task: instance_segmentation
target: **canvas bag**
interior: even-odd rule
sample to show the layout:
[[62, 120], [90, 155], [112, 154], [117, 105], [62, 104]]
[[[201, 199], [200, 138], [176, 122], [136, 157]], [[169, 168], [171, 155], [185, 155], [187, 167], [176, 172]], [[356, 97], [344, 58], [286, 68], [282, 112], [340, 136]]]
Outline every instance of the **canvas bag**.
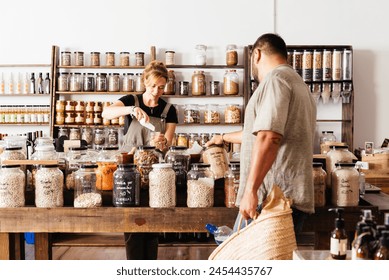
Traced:
[[297, 248], [293, 223], [292, 210], [290, 207], [291, 201], [285, 197], [279, 186], [274, 185], [271, 191], [263, 203], [263, 208], [259, 216], [247, 226], [234, 233], [213, 251], [209, 257], [209, 260], [292, 260], [293, 251]]

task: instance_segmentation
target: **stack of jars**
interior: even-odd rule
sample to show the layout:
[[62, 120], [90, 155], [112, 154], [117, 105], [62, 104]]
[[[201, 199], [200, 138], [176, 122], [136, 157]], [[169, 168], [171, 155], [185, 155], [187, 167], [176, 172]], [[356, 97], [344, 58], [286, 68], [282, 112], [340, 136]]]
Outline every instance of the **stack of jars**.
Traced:
[[64, 123], [67, 124], [74, 124], [75, 120], [75, 105], [74, 101], [70, 100], [66, 100], [68, 101], [65, 101], [65, 114]]

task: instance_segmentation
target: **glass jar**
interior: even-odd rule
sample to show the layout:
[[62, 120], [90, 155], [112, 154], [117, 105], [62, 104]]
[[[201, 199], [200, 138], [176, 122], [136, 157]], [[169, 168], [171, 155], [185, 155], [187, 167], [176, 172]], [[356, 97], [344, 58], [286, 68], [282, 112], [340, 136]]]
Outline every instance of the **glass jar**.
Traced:
[[87, 155], [87, 147], [69, 147], [65, 157], [65, 185], [67, 189], [72, 190], [73, 190], [75, 185], [74, 178], [74, 172], [78, 170], [80, 166], [81, 163], [86, 163], [91, 162], [96, 159], [94, 158], [88, 158]]
[[224, 182], [225, 202], [225, 206], [228, 208], [234, 208], [240, 181], [240, 163], [229, 163], [229, 168], [224, 177]]
[[113, 173], [116, 171], [118, 162], [121, 162], [121, 154], [118, 149], [118, 147], [102, 147], [101, 151], [100, 151], [97, 159], [98, 169], [100, 171], [101, 181], [100, 179], [101, 185], [96, 186], [100, 190], [113, 190]]
[[323, 165], [322, 163], [318, 162], [313, 162], [313, 173], [314, 193], [314, 197], [315, 207], [321, 207], [325, 206], [326, 202], [326, 178], [327, 174], [322, 167]]
[[241, 123], [241, 110], [239, 105], [235, 104], [230, 104], [225, 108], [224, 113], [225, 123], [233, 124], [234, 123]]
[[105, 53], [106, 55], [106, 66], [115, 66], [115, 52], [107, 52]]
[[48, 208], [61, 207], [63, 206], [63, 190], [64, 178], [63, 174], [58, 165], [39, 165], [37, 171], [35, 175], [35, 203], [36, 207]]
[[125, 67], [130, 66], [130, 53], [128, 52], [120, 52], [120, 66]]
[[219, 124], [220, 122], [220, 117], [219, 106], [216, 104], [207, 104], [206, 107], [206, 109], [204, 113], [204, 123], [209, 124]]
[[63, 125], [65, 122], [65, 113], [61, 112], [57, 112], [55, 118], [55, 123], [58, 125]]
[[352, 79], [353, 67], [352, 51], [349, 49], [344, 49], [343, 52], [343, 64], [342, 62], [343, 70], [342, 79], [345, 80], [350, 80]]
[[134, 162], [137, 166], [137, 168], [141, 175], [141, 188], [146, 189], [149, 187], [149, 174], [152, 168], [152, 164], [159, 163], [162, 159], [162, 157], [160, 153], [156, 151], [155, 147], [153, 146], [139, 146], [136, 151], [134, 155]]
[[226, 95], [235, 95], [239, 94], [239, 77], [236, 71], [237, 70], [231, 69], [227, 70], [226, 69], [223, 80], [223, 93]]
[[171, 146], [165, 156], [165, 162], [168, 163], [172, 164], [173, 169], [175, 172], [176, 178], [176, 182], [175, 180], [177, 190], [186, 190], [187, 177], [187, 173], [189, 170], [190, 159], [190, 155], [187, 151], [187, 147], [177, 146]]
[[84, 66], [84, 52], [79, 51], [75, 51], [74, 54], [74, 65], [77, 66]]
[[70, 128], [69, 140], [81, 140], [81, 137], [80, 128]]
[[298, 50], [294, 50], [293, 55], [293, 67], [296, 72], [301, 76], [302, 76], [302, 60], [303, 54], [302, 52]]
[[329, 151], [326, 155], [326, 173], [328, 174], [327, 179], [327, 187], [331, 189], [331, 180], [332, 176], [331, 175], [333, 171], [334, 171], [336, 167], [335, 164], [339, 162], [347, 162], [352, 163], [352, 161], [357, 158], [348, 150], [348, 146], [346, 145], [331, 145]]
[[188, 144], [188, 148], [191, 149], [196, 141], [200, 146], [200, 141], [199, 134], [197, 133], [190, 133], [189, 136]]
[[125, 92], [133, 92], [134, 90], [134, 84], [133, 73], [125, 73], [123, 74], [122, 83], [122, 91]]
[[313, 52], [313, 76], [312, 74], [313, 81], [322, 81], [323, 73], [323, 65], [322, 67], [323, 54], [322, 50], [317, 50], [316, 48]]
[[119, 73], [110, 73], [108, 77], [108, 91], [111, 92], [118, 92], [120, 89], [120, 77]]
[[65, 51], [61, 52], [61, 66], [71, 66], [71, 52], [69, 51]]
[[341, 80], [342, 78], [342, 51], [337, 49], [334, 49], [332, 55], [332, 80]]
[[186, 147], [184, 148], [188, 147], [188, 138], [186, 133], [178, 133], [177, 135], [176, 144], [177, 146]]
[[323, 52], [323, 81], [331, 81], [332, 79], [332, 51], [330, 50], [324, 49]]
[[92, 125], [94, 121], [94, 117], [93, 112], [86, 112], [85, 115], [85, 124], [90, 125]]
[[3, 166], [3, 161], [8, 160], [26, 160], [26, 155], [21, 146], [17, 146], [13, 147], [7, 146], [3, 148], [3, 152], [0, 155], [0, 162]]
[[238, 64], [238, 60], [237, 47], [235, 44], [228, 44], [226, 48], [226, 65], [229, 66], [233, 66]]
[[101, 125], [102, 123], [102, 115], [101, 117], [102, 113], [100, 112], [95, 112], [93, 115], [93, 124], [96, 125]]
[[164, 89], [164, 94], [167, 95], [174, 95], [176, 93], [176, 89], [175, 78], [174, 70], [168, 70], [168, 77], [167, 82]]
[[69, 73], [63, 72], [58, 75], [58, 87], [57, 85], [58, 91], [69, 91]]
[[141, 73], [136, 73], [135, 78], [135, 91], [138, 92], [143, 92], [145, 91], [145, 87], [143, 79], [143, 74]]
[[198, 107], [198, 105], [194, 105], [186, 105], [184, 108], [184, 123], [189, 123], [187, 124], [194, 123], [200, 123], [200, 111]]
[[68, 129], [63, 127], [60, 127], [58, 133], [58, 138], [62, 137], [66, 137], [67, 140], [69, 136], [68, 133]]
[[110, 128], [108, 129], [107, 142], [108, 146], [113, 147], [118, 147], [118, 129], [116, 128]]
[[189, 95], [189, 82], [185, 81], [179, 81], [179, 95]]
[[84, 127], [82, 128], [81, 139], [85, 141], [86, 141], [88, 148], [92, 148], [93, 144], [93, 137], [94, 133], [93, 132], [93, 128], [89, 127]]
[[140, 192], [141, 176], [137, 169], [135, 164], [119, 164], [117, 170], [114, 172], [113, 203], [114, 206], [118, 207], [139, 206], [140, 204]]
[[174, 170], [172, 168], [172, 164], [168, 163], [159, 163], [152, 165], [152, 169], [149, 174], [149, 206], [153, 208], [159, 208], [176, 207], [176, 186], [175, 182], [176, 178]]
[[106, 92], [107, 90], [107, 82], [106, 73], [97, 73], [96, 80], [96, 91], [99, 92]]
[[200, 136], [200, 145], [204, 147], [206, 143], [210, 140], [210, 134], [208, 133], [201, 133]]
[[93, 66], [100, 66], [100, 52], [90, 52], [90, 65]]
[[321, 154], [327, 154], [327, 153], [329, 150], [330, 145], [337, 141], [333, 131], [322, 131], [322, 133], [320, 137], [320, 142]]
[[105, 145], [105, 130], [103, 129], [97, 128], [95, 129], [94, 138], [94, 145], [95, 149], [97, 149]]
[[61, 113], [65, 112], [65, 100], [57, 100], [56, 103], [56, 107], [55, 105], [56, 111], [56, 112], [60, 112]]
[[135, 65], [138, 66], [144, 66], [144, 52], [135, 52]]
[[218, 95], [220, 94], [219, 87], [219, 83], [220, 85], [219, 81], [210, 81], [210, 95]]
[[91, 101], [87, 101], [85, 105], [85, 111], [88, 112], [93, 112], [94, 110], [95, 102]]
[[71, 75], [69, 81], [69, 90], [72, 92], [78, 92], [82, 90], [82, 80], [81, 73], [71, 73]]
[[209, 170], [210, 165], [202, 163], [194, 163], [191, 165], [191, 169], [188, 173], [187, 190], [187, 206], [192, 208], [196, 208], [211, 207], [214, 205], [214, 186], [215, 182], [214, 175], [210, 169]]
[[88, 92], [93, 92], [95, 89], [95, 80], [94, 73], [84, 73], [83, 76], [83, 91]]
[[302, 76], [304, 81], [312, 81], [313, 69], [313, 54], [312, 50], [304, 50], [303, 54], [303, 58], [302, 65], [303, 66], [302, 71]]
[[97, 173], [97, 164], [81, 164], [80, 169], [75, 172], [74, 177], [75, 186], [74, 197], [74, 208], [89, 208], [100, 207], [102, 204], [102, 197], [101, 193], [97, 189], [98, 184], [99, 186], [98, 179], [102, 178]]
[[24, 172], [20, 169], [20, 165], [0, 165], [0, 208], [17, 207], [21, 207], [25, 206], [25, 189], [26, 181]]
[[206, 65], [206, 53], [207, 47], [204, 45], [198, 44], [200, 45], [196, 45], [195, 48], [196, 52], [195, 53], [195, 65]]
[[358, 206], [359, 202], [359, 174], [355, 167], [355, 163], [347, 163], [339, 162], [335, 164], [336, 168], [332, 174], [332, 204], [336, 206], [342, 207], [349, 206]]
[[211, 145], [205, 149], [202, 154], [203, 162], [207, 164], [210, 164], [210, 169], [213, 173], [216, 180], [217, 179], [224, 178], [226, 172], [227, 172], [229, 163], [227, 153], [223, 145]]
[[174, 65], [175, 63], [175, 52], [170, 50], [166, 51], [165, 52], [165, 65]]
[[206, 82], [205, 78], [204, 71], [200, 70], [195, 70], [192, 76], [192, 95], [195, 96], [206, 95]]

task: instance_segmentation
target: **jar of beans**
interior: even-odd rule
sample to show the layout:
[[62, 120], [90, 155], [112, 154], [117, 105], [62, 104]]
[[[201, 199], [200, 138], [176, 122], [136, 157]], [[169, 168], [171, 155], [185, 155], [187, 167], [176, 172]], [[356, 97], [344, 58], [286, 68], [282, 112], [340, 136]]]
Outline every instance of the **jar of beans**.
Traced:
[[175, 207], [176, 203], [176, 194], [175, 173], [170, 163], [160, 163], [156, 164], [153, 164], [151, 172], [149, 174], [149, 206], [151, 207], [158, 208]]

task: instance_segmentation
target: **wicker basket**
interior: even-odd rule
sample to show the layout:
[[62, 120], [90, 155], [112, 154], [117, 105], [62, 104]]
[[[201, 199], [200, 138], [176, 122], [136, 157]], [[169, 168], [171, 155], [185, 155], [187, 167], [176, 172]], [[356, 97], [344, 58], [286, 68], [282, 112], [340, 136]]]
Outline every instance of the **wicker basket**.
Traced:
[[290, 201], [285, 198], [281, 190], [278, 186], [274, 186], [268, 197], [264, 202], [264, 207], [260, 215], [246, 227], [234, 233], [219, 246], [215, 249], [209, 257], [209, 260], [292, 260], [293, 250], [297, 249], [292, 216], [292, 211], [290, 208]]

